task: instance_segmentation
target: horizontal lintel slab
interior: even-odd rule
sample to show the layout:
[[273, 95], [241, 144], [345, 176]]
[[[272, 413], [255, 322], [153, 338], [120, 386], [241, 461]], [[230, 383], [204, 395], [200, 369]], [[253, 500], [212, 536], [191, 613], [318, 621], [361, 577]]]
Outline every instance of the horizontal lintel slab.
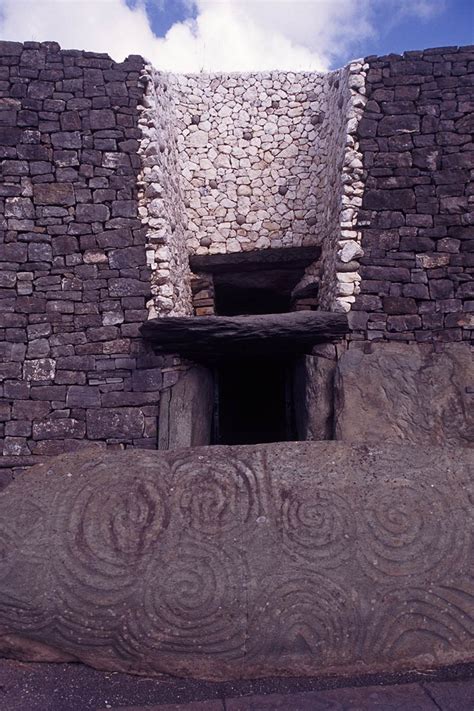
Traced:
[[277, 355], [284, 352], [303, 352], [317, 343], [331, 341], [345, 334], [348, 330], [348, 323], [346, 314], [315, 311], [301, 311], [287, 313], [256, 315], [227, 316], [177, 317], [154, 318], [144, 323], [140, 329], [142, 335], [152, 343], [155, 351], [165, 353], [177, 353], [189, 356], [252, 355], [256, 353], [265, 353]]
[[300, 267], [305, 268], [321, 258], [321, 246], [308, 246], [306, 247], [293, 247], [253, 250], [246, 252], [206, 255], [191, 255], [189, 259], [191, 270], [195, 273], [205, 272], [218, 273], [256, 271], [263, 269], [294, 269]]

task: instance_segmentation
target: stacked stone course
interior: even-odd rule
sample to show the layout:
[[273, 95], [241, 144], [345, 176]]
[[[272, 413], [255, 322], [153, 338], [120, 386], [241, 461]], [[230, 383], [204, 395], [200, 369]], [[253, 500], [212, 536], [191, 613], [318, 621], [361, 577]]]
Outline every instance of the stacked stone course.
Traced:
[[[145, 135], [140, 147], [144, 168], [142, 177], [145, 186], [140, 214], [149, 226], [150, 261], [153, 272], [154, 313], [165, 315], [190, 313], [189, 271], [182, 258], [188, 254], [217, 254], [272, 248], [320, 244], [323, 250], [324, 275], [321, 300], [326, 308], [348, 311], [359, 285], [357, 258], [362, 254], [356, 223], [363, 189], [361, 181], [362, 163], [355, 132], [365, 101], [364, 66], [358, 61], [343, 69], [326, 74], [275, 72], [252, 74], [175, 75], [158, 73], [151, 67], [146, 68], [146, 106], [140, 124]], [[318, 282], [320, 269], [318, 264], [306, 274], [305, 283]]]
[[56, 43], [0, 43], [0, 429], [3, 472], [21, 467], [40, 457], [82, 447], [157, 447], [157, 413], [161, 389], [175, 384], [184, 365], [172, 357], [156, 356], [139, 335], [139, 326], [150, 316], [192, 314], [206, 314], [212, 311], [213, 293], [208, 277], [190, 274], [188, 254], [210, 254], [310, 244], [321, 246], [321, 260], [309, 268], [298, 288], [320, 281], [319, 308], [350, 311], [351, 340], [392, 340], [432, 344], [470, 340], [473, 326], [474, 164], [474, 47], [453, 47], [368, 58], [326, 75], [272, 73], [247, 75], [175, 76], [157, 72], [138, 56], [117, 64], [104, 54], [61, 50]]
[[137, 215], [137, 175], [140, 169], [138, 109], [144, 91], [138, 82], [144, 62], [135, 56], [116, 64], [107, 55], [76, 51], [62, 51], [56, 43], [0, 43], [0, 161], [2, 177], [0, 188], [0, 432], [2, 436], [2, 471], [31, 462], [33, 457], [55, 454], [85, 446], [156, 447], [156, 416], [165, 360], [154, 356], [138, 336], [138, 327], [147, 317], [146, 303], [150, 296], [149, 270], [146, 265], [146, 230]]
[[332, 158], [325, 167], [330, 176], [324, 198], [326, 211], [325, 228], [323, 232], [319, 302], [321, 309], [349, 312], [360, 289], [359, 259], [363, 254], [361, 243], [361, 234], [357, 227], [358, 215], [362, 202], [364, 187], [362, 180], [362, 155], [359, 148], [357, 129], [366, 102], [365, 89], [366, 66], [361, 60], [350, 64], [332, 77], [331, 86], [340, 91], [328, 93], [328, 98], [331, 116], [338, 116], [329, 144], [329, 153]]
[[321, 196], [327, 183], [327, 175], [323, 168], [333, 159], [328, 154], [328, 139], [333, 129], [333, 116], [328, 113], [327, 90], [328, 76], [321, 74], [270, 72], [259, 74], [218, 74], [174, 77], [177, 100], [178, 142], [185, 197], [189, 216], [187, 247], [190, 252], [199, 254], [235, 252], [266, 248], [315, 244], [321, 241], [325, 209]]
[[139, 214], [142, 223], [147, 226], [147, 262], [151, 269], [151, 289], [152, 297], [147, 304], [150, 318], [158, 315], [165, 316], [191, 315], [192, 309], [188, 255], [185, 242], [188, 217], [181, 189], [181, 172], [178, 161], [177, 132], [175, 113], [176, 98], [173, 89], [173, 83], [168, 77], [157, 72], [151, 65], [146, 65], [141, 79], [145, 86], [145, 93], [139, 119], [139, 125], [142, 136], [139, 148], [142, 165], [140, 177]]
[[425, 342], [470, 340], [474, 323], [474, 188], [474, 47], [446, 47], [366, 59], [369, 66], [366, 85], [368, 101], [358, 131], [364, 162], [365, 196], [359, 218], [363, 248], [361, 293], [355, 301], [352, 324], [360, 338]]

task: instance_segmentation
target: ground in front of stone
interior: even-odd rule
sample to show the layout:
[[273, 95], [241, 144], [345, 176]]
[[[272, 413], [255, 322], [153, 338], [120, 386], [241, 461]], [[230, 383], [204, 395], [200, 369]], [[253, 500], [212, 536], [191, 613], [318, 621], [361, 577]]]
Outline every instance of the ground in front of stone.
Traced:
[[342, 681], [308, 678], [279, 678], [217, 683], [171, 678], [149, 679], [118, 673], [99, 672], [80, 664], [30, 664], [0, 659], [0, 711], [135, 711], [474, 711], [474, 665], [461, 665], [433, 673], [410, 673], [381, 678], [374, 675]]

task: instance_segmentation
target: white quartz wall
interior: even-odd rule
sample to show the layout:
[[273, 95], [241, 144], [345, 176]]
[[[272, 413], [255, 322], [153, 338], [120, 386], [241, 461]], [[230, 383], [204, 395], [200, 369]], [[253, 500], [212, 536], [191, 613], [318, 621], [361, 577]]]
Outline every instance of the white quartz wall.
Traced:
[[176, 78], [178, 129], [178, 147], [184, 196], [189, 216], [187, 245], [190, 252], [201, 254], [245, 251], [264, 248], [317, 244], [322, 236], [324, 208], [320, 196], [325, 180], [325, 166], [331, 158], [327, 152], [331, 120], [327, 110], [326, 77], [321, 74], [272, 72], [259, 74], [228, 74], [181, 76]]
[[140, 213], [149, 226], [149, 257], [153, 272], [153, 306], [160, 315], [191, 313], [188, 255], [234, 252], [285, 246], [322, 245], [321, 265], [308, 269], [304, 280], [309, 283], [321, 274], [321, 308], [348, 311], [359, 287], [358, 260], [362, 253], [356, 224], [362, 193], [362, 165], [355, 134], [365, 100], [364, 66], [359, 62], [329, 74], [278, 72], [254, 74], [172, 75], [160, 73], [148, 67], [147, 105], [142, 114], [143, 193]]
[[357, 228], [358, 212], [361, 206], [364, 187], [362, 156], [357, 139], [357, 129], [366, 102], [365, 91], [365, 69], [362, 62], [356, 61], [329, 76], [328, 98], [329, 112], [332, 118], [332, 130], [329, 136], [329, 154], [332, 159], [327, 166], [328, 179], [323, 198], [326, 208], [325, 222], [326, 230], [323, 242], [320, 269], [321, 278], [319, 297], [320, 309], [348, 312], [360, 288], [359, 259], [363, 254], [361, 243], [361, 233]]
[[140, 147], [142, 166], [139, 189], [139, 217], [148, 228], [147, 239], [147, 261], [151, 268], [151, 286], [152, 300], [148, 303], [149, 317], [187, 315], [192, 314], [189, 261], [186, 246], [186, 233], [188, 218], [182, 195], [181, 180], [181, 170], [178, 159], [177, 144], [177, 125], [175, 113], [175, 96], [167, 76], [157, 72], [148, 64], [142, 80], [146, 85], [145, 97], [139, 120], [142, 136]]

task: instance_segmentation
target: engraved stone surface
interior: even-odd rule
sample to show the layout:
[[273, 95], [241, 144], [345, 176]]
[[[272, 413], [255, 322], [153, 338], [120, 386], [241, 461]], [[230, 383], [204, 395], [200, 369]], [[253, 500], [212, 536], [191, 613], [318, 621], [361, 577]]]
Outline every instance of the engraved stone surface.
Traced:
[[474, 659], [474, 583], [472, 572], [473, 453], [468, 449], [450, 450], [395, 445], [373, 446], [326, 442], [187, 449], [160, 454], [153, 452], [83, 452], [52, 459], [9, 484], [0, 495], [0, 655], [40, 661], [81, 661], [97, 668], [150, 675], [162, 673], [217, 679], [266, 676], [274, 674], [322, 675], [433, 668]]
[[375, 343], [367, 353], [363, 348], [352, 347], [339, 359], [335, 379], [335, 429], [336, 439], [347, 441], [391, 441], [456, 446], [474, 446], [474, 402], [473, 393], [474, 379], [472, 352], [469, 343], [439, 344], [435, 348], [431, 344]]

